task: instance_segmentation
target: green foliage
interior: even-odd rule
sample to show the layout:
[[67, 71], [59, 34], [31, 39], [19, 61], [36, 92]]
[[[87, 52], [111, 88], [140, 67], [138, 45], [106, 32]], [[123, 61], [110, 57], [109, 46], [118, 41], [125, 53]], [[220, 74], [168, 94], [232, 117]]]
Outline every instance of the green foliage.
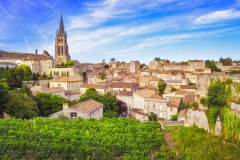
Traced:
[[216, 80], [212, 80], [208, 89], [208, 92], [207, 97], [202, 98], [201, 101], [202, 104], [207, 106], [208, 107], [208, 111], [206, 112], [209, 123], [211, 129], [214, 130], [216, 120], [219, 115], [221, 118], [221, 112], [224, 107], [229, 106], [232, 99], [232, 91], [231, 87], [232, 83], [231, 79], [228, 79], [224, 81]]
[[228, 73], [232, 74], [240, 74], [240, 70], [233, 70]]
[[30, 68], [26, 65], [20, 65], [15, 68], [16, 72], [23, 72], [23, 81], [28, 81], [32, 80], [32, 73]]
[[196, 127], [187, 127], [189, 128], [181, 127], [173, 127], [168, 130], [172, 133], [171, 134], [177, 143], [176, 145], [175, 152], [179, 155], [181, 155], [182, 159], [189, 160], [231, 160], [238, 160], [240, 156], [240, 148], [235, 146], [234, 144], [229, 144], [225, 142], [220, 138], [213, 136], [209, 134], [204, 130]]
[[158, 90], [159, 94], [163, 94], [167, 85], [164, 80], [159, 80], [158, 83]]
[[7, 104], [8, 98], [8, 92], [4, 86], [0, 84], [0, 118], [4, 117], [3, 116], [3, 112], [5, 107], [6, 102]]
[[177, 121], [178, 119], [178, 115], [172, 115], [171, 118], [172, 121]]
[[155, 61], [161, 61], [161, 58], [159, 57], [154, 58]]
[[212, 108], [208, 108], [207, 112], [206, 110], [206, 115], [208, 120], [209, 126], [211, 130], [211, 132], [214, 132], [215, 125], [217, 120], [218, 116], [220, 116], [220, 112], [219, 108], [215, 107], [210, 107]]
[[91, 120], [76, 119], [72, 120], [44, 119], [34, 119], [30, 121], [11, 119], [0, 120], [0, 159], [58, 159], [62, 160], [65, 159], [92, 160], [96, 159], [101, 160], [116, 159], [135, 160], [147, 160], [159, 150], [163, 143], [163, 135], [159, 124], [153, 122], [145, 123], [141, 123], [135, 120], [127, 119], [119, 119], [111, 118], [113, 119]]
[[182, 98], [181, 101], [178, 107], [178, 112], [180, 112], [182, 110], [190, 108], [190, 105], [184, 102]]
[[224, 138], [230, 141], [237, 143], [240, 148], [240, 119], [234, 111], [233, 111], [229, 108], [224, 108], [222, 116], [222, 121], [223, 127], [222, 134]]
[[220, 72], [221, 71], [216, 65], [214, 61], [206, 60], [205, 63], [207, 68], [210, 68], [212, 72]]
[[107, 75], [105, 74], [107, 73], [102, 72], [98, 74], [98, 75], [101, 80], [105, 80]]
[[150, 121], [157, 121], [158, 119], [156, 114], [152, 112], [151, 111], [149, 118]]
[[13, 69], [6, 69], [5, 74], [6, 77], [5, 78], [7, 83], [9, 87], [13, 89], [14, 88], [21, 88], [22, 86], [22, 81], [27, 81], [32, 80], [33, 76], [32, 78], [32, 73], [30, 68], [26, 65], [20, 65], [15, 68]]
[[6, 113], [7, 113], [12, 116], [17, 118], [28, 119], [32, 118], [38, 115], [39, 110], [38, 110], [36, 102], [34, 101], [32, 97], [28, 97], [30, 96], [25, 93], [20, 91], [16, 91], [14, 90], [9, 92], [8, 102], [6, 104]]
[[74, 66], [74, 61], [71, 60], [67, 60], [64, 64], [63, 66], [65, 67], [69, 67]]
[[38, 93], [34, 98], [34, 99], [37, 103], [39, 111], [39, 115], [45, 117], [49, 116], [51, 114], [59, 111], [62, 110], [62, 105], [67, 101], [62, 97], [58, 96], [44, 93]]
[[115, 96], [112, 96], [111, 93], [101, 94], [98, 93], [94, 88], [90, 88], [81, 96], [80, 97], [80, 102], [90, 99], [93, 99], [103, 104], [104, 106], [104, 116], [107, 117], [117, 117], [119, 114], [117, 103], [118, 102]]

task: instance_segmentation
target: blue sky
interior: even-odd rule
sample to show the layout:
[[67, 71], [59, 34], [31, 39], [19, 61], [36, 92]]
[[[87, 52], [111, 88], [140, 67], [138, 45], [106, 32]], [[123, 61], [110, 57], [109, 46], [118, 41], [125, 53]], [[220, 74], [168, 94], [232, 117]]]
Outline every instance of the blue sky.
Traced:
[[29, 52], [33, 52], [36, 48], [40, 51], [46, 49], [54, 56], [54, 43], [56, 31], [58, 27], [61, 12], [62, 12], [66, 29], [68, 36], [69, 51], [73, 59], [77, 59], [81, 62], [100, 62], [104, 59], [108, 60], [113, 57], [121, 61], [139, 60], [146, 63], [156, 57], [165, 58], [176, 61], [191, 59], [219, 59], [219, 57], [230, 57], [234, 59], [240, 59], [240, 0], [135, 0], [33, 0], [0, 0], [0, 49], [5, 50]]

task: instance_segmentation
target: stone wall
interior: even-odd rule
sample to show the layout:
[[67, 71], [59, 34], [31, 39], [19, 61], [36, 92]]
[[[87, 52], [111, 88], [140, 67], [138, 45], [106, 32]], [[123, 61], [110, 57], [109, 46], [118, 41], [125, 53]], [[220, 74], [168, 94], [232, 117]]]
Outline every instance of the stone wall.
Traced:
[[207, 117], [204, 110], [196, 110], [188, 109], [186, 116], [184, 125], [187, 127], [195, 125], [196, 126], [200, 128], [202, 128], [208, 131], [209, 131], [209, 126]]

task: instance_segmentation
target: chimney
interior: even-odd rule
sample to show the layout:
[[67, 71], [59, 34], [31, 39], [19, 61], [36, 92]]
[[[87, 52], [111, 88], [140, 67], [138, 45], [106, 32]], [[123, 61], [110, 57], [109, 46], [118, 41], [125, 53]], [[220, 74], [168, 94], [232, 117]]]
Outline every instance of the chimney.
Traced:
[[63, 110], [69, 109], [68, 108], [68, 103], [63, 103]]
[[35, 49], [35, 53], [37, 56], [38, 52], [38, 51], [39, 50]]

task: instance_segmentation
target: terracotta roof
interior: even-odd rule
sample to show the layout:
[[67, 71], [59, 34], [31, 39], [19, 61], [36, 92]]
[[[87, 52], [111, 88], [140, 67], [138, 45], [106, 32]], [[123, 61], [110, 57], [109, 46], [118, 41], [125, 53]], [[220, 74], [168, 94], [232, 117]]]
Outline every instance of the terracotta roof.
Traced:
[[44, 54], [27, 53], [18, 52], [4, 51], [0, 50], [0, 58], [3, 59], [17, 59], [26, 61], [31, 60], [52, 60], [52, 57], [48, 54], [44, 52]]
[[184, 85], [180, 86], [180, 89], [196, 89], [196, 86], [194, 85]]
[[106, 89], [107, 87], [107, 85], [105, 84], [84, 84], [80, 87], [83, 88], [89, 88], [102, 89]]
[[196, 96], [194, 95], [186, 95], [183, 100], [184, 100], [185, 103], [191, 103], [195, 102]]
[[117, 93], [117, 95], [122, 96], [132, 96], [133, 94], [133, 92], [129, 91], [121, 91]]
[[132, 83], [120, 82], [109, 82], [108, 85], [109, 87], [114, 88], [132, 88], [139, 85], [137, 84], [139, 83], [134, 83], [130, 82]]
[[133, 108], [130, 112], [130, 115], [139, 114], [144, 116], [148, 116], [148, 114], [144, 113], [145, 112], [141, 109], [137, 109]]
[[90, 113], [96, 110], [101, 107], [103, 107], [103, 104], [92, 99], [88, 99], [90, 100], [87, 100], [83, 102], [81, 102], [70, 107], [70, 109], [77, 110], [75, 111], [86, 113]]
[[76, 82], [81, 81], [81, 77], [79, 76], [72, 76], [68, 77], [61, 77], [51, 80], [53, 82]]
[[186, 115], [188, 110], [186, 109], [184, 109], [180, 111], [178, 115], [181, 116], [185, 116]]
[[142, 97], [150, 99], [163, 99], [161, 96], [156, 93], [156, 91], [147, 89], [140, 89], [142, 90], [138, 90], [135, 94]]
[[168, 104], [168, 106], [173, 107], [178, 107], [181, 101], [181, 98], [179, 97], [169, 97]]
[[195, 95], [195, 93], [193, 92], [181, 90], [178, 90], [176, 93], [176, 95]]

